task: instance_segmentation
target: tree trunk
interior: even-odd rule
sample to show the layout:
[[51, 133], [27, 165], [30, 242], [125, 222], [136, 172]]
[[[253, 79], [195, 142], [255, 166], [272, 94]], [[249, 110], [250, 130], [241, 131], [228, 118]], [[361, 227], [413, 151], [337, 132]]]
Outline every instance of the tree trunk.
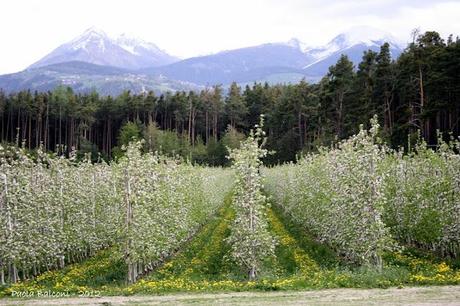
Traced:
[[214, 113], [213, 124], [213, 135], [216, 142], [217, 140], [217, 115], [218, 117], [217, 112], [215, 115]]
[[5, 275], [4, 271], [3, 262], [0, 266], [0, 283], [1, 285], [5, 285]]
[[300, 149], [304, 148], [303, 147], [303, 134], [301, 118], [302, 118], [301, 112], [298, 112], [298, 123], [299, 139]]
[[424, 121], [422, 121], [421, 115], [424, 110], [424, 103], [425, 105], [424, 97], [423, 78], [422, 68], [420, 64], [419, 66], [419, 80], [420, 100], [420, 109], [418, 115], [420, 129], [421, 129], [424, 136], [426, 135], [425, 126]]
[[192, 123], [192, 102], [190, 101], [189, 109], [189, 113], [188, 128], [188, 140], [191, 145], [192, 142], [192, 137], [191, 133]]
[[192, 112], [192, 124], [191, 139], [192, 141], [191, 142], [192, 146], [195, 146], [195, 123], [196, 113], [196, 109], [193, 109]]
[[125, 257], [128, 263], [128, 270], [127, 281], [129, 285], [135, 282], [135, 273], [134, 266], [135, 264], [130, 262], [131, 253], [131, 242], [130, 231], [133, 214], [131, 202], [130, 198], [131, 196], [131, 187], [130, 182], [129, 173], [127, 169], [125, 169], [125, 193], [126, 215], [126, 219], [125, 223], [127, 232], [127, 237], [125, 249]]
[[4, 140], [8, 141], [8, 135], [10, 127], [11, 121], [11, 112], [9, 109], [8, 111], [6, 125], [6, 133], [5, 137], [6, 139]]
[[49, 104], [47, 101], [46, 114], [45, 131], [44, 144], [44, 148], [47, 150], [49, 150]]
[[62, 145], [62, 117], [61, 104], [59, 107], [59, 145]]
[[209, 124], [208, 111], [206, 111], [205, 116], [205, 121], [206, 129], [205, 127], [206, 133], [205, 137], [206, 141], [206, 144], [208, 144], [209, 138]]
[[10, 265], [9, 278], [10, 276], [10, 282], [14, 283], [18, 282], [18, 274], [17, 269], [15, 264], [14, 263]]
[[111, 129], [111, 121], [112, 120], [108, 119], [107, 128], [107, 145], [108, 155], [110, 158], [111, 154], [111, 148], [112, 144], [111, 142], [112, 138]]
[[342, 130], [343, 112], [343, 108], [344, 92], [340, 91], [338, 92], [337, 101], [338, 105], [337, 106], [337, 135], [340, 139], [342, 136]]
[[32, 121], [31, 119], [32, 117], [30, 113], [28, 116], [29, 117], [28, 132], [28, 149], [31, 150], [31, 145], [32, 131], [31, 127], [32, 125]]
[[251, 267], [251, 268], [248, 274], [249, 278], [250, 282], [251, 281], [255, 280], [256, 276], [256, 271], [255, 267]]

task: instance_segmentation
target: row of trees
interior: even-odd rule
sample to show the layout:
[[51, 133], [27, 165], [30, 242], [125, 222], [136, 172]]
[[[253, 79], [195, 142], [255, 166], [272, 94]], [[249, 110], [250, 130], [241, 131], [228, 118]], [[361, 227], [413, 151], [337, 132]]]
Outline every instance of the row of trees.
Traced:
[[206, 222], [220, 206], [232, 186], [232, 172], [227, 169], [195, 166], [150, 153], [142, 154], [139, 142], [133, 142], [126, 148], [126, 153], [118, 162], [106, 163], [93, 163], [88, 159], [78, 162], [73, 154], [68, 159], [44, 153], [40, 149], [34, 157], [22, 148], [0, 146], [0, 285], [33, 278], [43, 272], [60, 268], [94, 255], [98, 250], [113, 247], [117, 257], [123, 258], [128, 268], [127, 282], [131, 283], [174, 252]]
[[391, 240], [388, 229], [382, 221], [383, 207], [383, 175], [379, 171], [379, 167], [386, 155], [385, 146], [378, 145], [378, 123], [373, 119], [373, 125], [370, 131], [362, 130], [356, 135], [338, 144], [337, 149], [323, 150], [318, 154], [310, 154], [299, 160], [297, 164], [288, 164], [275, 168], [267, 169], [265, 185], [268, 192], [275, 197], [276, 201], [294, 221], [311, 231], [319, 241], [329, 244], [347, 261], [360, 265], [373, 265], [382, 268], [382, 255], [391, 248]]
[[460, 100], [460, 41], [450, 36], [445, 42], [437, 32], [427, 32], [422, 35], [414, 34], [414, 39], [398, 59], [391, 59], [388, 43], [382, 46], [380, 52], [366, 51], [356, 68], [346, 56], [342, 56], [335, 65], [331, 66], [327, 75], [317, 84], [300, 83], [287, 85], [272, 85], [255, 83], [242, 88], [234, 82], [225, 93], [222, 86], [214, 86], [198, 92], [187, 92], [166, 93], [162, 95], [124, 93], [116, 97], [103, 97], [94, 92], [89, 94], [74, 94], [70, 88], [58, 87], [52, 92], [36, 92], [24, 91], [8, 95], [0, 91], [0, 138], [6, 142], [25, 141], [26, 146], [32, 149], [42, 143], [47, 150], [55, 150], [58, 144], [64, 145], [64, 150], [99, 151], [109, 159], [117, 152], [116, 147], [124, 142], [120, 138], [120, 131], [129, 122], [137, 124], [139, 137], [145, 137], [145, 132], [156, 128], [166, 133], [167, 144], [172, 144], [174, 153], [189, 157], [198, 156], [196, 161], [213, 164], [222, 164], [226, 162], [225, 144], [219, 143], [229, 127], [248, 135], [249, 128], [257, 124], [260, 114], [266, 114], [267, 149], [278, 152], [265, 160], [272, 163], [294, 160], [299, 151], [312, 151], [319, 145], [327, 145], [339, 138], [343, 139], [357, 132], [360, 123], [367, 124], [374, 114], [378, 115], [385, 137], [393, 147], [407, 145], [407, 134], [414, 134], [419, 130], [430, 145], [436, 143], [436, 129], [459, 136]]
[[352, 264], [383, 267], [382, 256], [393, 250], [398, 250], [402, 246], [408, 246], [436, 253], [443, 257], [458, 258], [460, 251], [460, 210], [458, 205], [460, 198], [460, 159], [458, 153], [460, 142], [452, 139], [449, 144], [439, 139], [440, 146], [435, 150], [427, 147], [426, 143], [422, 141], [406, 155], [401, 150], [393, 150], [381, 142], [378, 136], [380, 127], [373, 119], [370, 130], [363, 129], [357, 134], [339, 143], [335, 148], [323, 149], [317, 154], [309, 154], [299, 160], [297, 164], [292, 163], [265, 169], [265, 189], [292, 220], [306, 229], [320, 241], [328, 244], [344, 259]]

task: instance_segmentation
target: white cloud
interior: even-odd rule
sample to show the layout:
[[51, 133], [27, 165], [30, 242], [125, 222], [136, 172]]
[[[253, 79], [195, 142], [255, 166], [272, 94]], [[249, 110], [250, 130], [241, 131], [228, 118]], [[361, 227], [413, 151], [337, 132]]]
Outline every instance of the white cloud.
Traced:
[[156, 44], [170, 53], [182, 57], [187, 57], [268, 42], [285, 41], [292, 37], [297, 37], [308, 44], [315, 45], [324, 44], [335, 35], [354, 25], [369, 25], [387, 30], [400, 39], [407, 40], [411, 30], [416, 27], [426, 30], [431, 29], [439, 31], [444, 36], [450, 33], [460, 34], [460, 24], [457, 20], [460, 9], [460, 1], [412, 1], [380, 0], [369, 1], [359, 0], [340, 1], [298, 0], [220, 0], [169, 0], [159, 1], [137, 0], [124, 1], [116, 0], [86, 0], [76, 1], [44, 0], [40, 1], [26, 0], [7, 0], [0, 2], [0, 38], [2, 42], [0, 48], [0, 74], [21, 70], [48, 53], [62, 43], [72, 39], [91, 26], [96, 26], [111, 34], [130, 33]]

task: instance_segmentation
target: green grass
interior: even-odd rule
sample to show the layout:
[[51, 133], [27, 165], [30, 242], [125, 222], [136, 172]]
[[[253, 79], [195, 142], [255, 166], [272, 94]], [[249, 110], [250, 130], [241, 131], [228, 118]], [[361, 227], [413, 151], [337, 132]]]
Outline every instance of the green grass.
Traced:
[[295, 238], [297, 245], [301, 248], [322, 268], [332, 268], [337, 266], [341, 264], [340, 259], [333, 250], [326, 245], [319, 243], [308, 234], [305, 229], [295, 224], [289, 217], [282, 213], [281, 209], [277, 205], [272, 205], [271, 210], [272, 208], [273, 213], [283, 225], [285, 229], [291, 236]]
[[228, 195], [225, 199], [225, 203], [214, 218], [204, 226], [200, 232], [173, 258], [157, 270], [145, 278], [159, 280], [174, 277], [186, 277], [193, 280], [206, 279], [219, 279], [223, 276], [233, 278], [240, 278], [240, 275], [234, 274], [233, 263], [229, 257], [230, 247], [223, 241], [230, 235], [230, 225], [234, 218], [235, 214], [230, 204], [232, 195]]

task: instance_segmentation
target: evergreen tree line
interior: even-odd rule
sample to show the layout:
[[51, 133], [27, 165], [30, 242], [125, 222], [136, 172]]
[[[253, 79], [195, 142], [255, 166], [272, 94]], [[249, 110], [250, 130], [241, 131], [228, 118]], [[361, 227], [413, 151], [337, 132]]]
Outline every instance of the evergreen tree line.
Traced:
[[217, 85], [199, 91], [167, 93], [158, 96], [153, 93], [134, 94], [127, 91], [116, 97], [100, 96], [96, 93], [76, 94], [70, 88], [59, 87], [49, 92], [23, 91], [7, 95], [0, 90], [0, 138], [2, 142], [19, 143], [32, 150], [41, 144], [47, 150], [67, 153], [73, 150], [97, 153], [108, 159], [120, 155], [120, 147], [134, 138], [145, 138], [147, 149], [161, 151], [167, 154], [177, 154], [200, 163], [222, 165], [226, 163], [226, 146], [235, 147], [239, 142], [259, 120], [260, 114], [266, 114], [267, 150], [276, 152], [266, 157], [266, 163], [277, 163], [295, 160], [299, 152], [314, 151], [318, 146], [330, 144], [356, 133], [361, 123], [366, 126], [375, 113], [384, 129], [382, 136], [392, 147], [407, 146], [411, 139], [421, 136], [431, 145], [436, 145], [438, 129], [447, 138], [450, 133], [455, 137], [460, 136], [460, 40], [451, 36], [445, 41], [436, 31], [419, 34], [415, 32], [413, 41], [397, 59], [391, 59], [389, 43], [382, 45], [379, 52], [366, 51], [357, 67], [343, 54], [318, 84], [312, 84], [302, 81], [297, 84], [283, 84], [273, 85], [258, 83], [241, 87], [234, 82], [225, 94], [222, 86]]

